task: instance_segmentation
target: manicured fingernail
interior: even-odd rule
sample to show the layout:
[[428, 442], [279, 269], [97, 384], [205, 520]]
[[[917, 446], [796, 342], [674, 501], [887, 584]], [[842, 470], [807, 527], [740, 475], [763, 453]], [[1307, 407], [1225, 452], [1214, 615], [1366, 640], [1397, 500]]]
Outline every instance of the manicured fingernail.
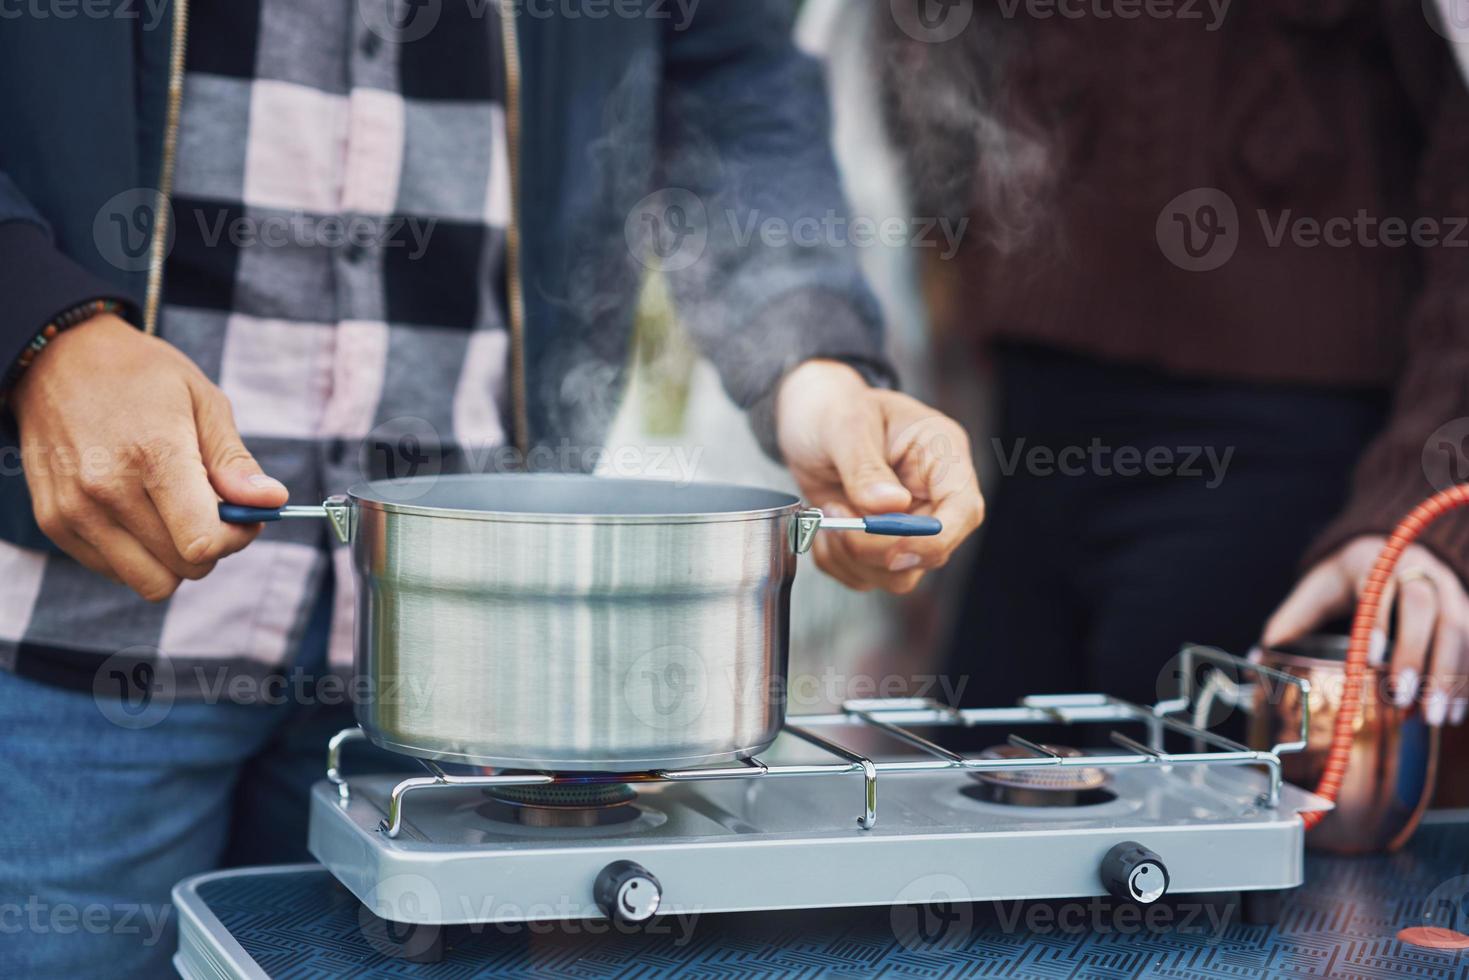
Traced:
[[1370, 665], [1379, 666], [1386, 662], [1386, 655], [1388, 647], [1387, 634], [1381, 628], [1372, 630], [1369, 641], [1368, 660]]
[[283, 483], [274, 478], [264, 474], [256, 474], [249, 477], [247, 482], [253, 487], [259, 489], [286, 489]]
[[895, 555], [890, 561], [888, 567], [890, 571], [897, 572], [901, 572], [910, 570], [918, 566], [921, 562], [921, 556], [910, 553]]
[[1419, 676], [1417, 670], [1410, 666], [1399, 671], [1396, 676], [1393, 697], [1394, 704], [1400, 708], [1406, 708], [1412, 705], [1416, 697]]
[[1446, 692], [1439, 690], [1434, 690], [1429, 693], [1424, 705], [1424, 719], [1432, 727], [1441, 727], [1447, 722], [1449, 707], [1449, 699]]
[[1461, 698], [1454, 699], [1451, 705], [1449, 715], [1450, 723], [1455, 726], [1463, 724], [1466, 717], [1466, 713], [1469, 713], [1469, 698]]

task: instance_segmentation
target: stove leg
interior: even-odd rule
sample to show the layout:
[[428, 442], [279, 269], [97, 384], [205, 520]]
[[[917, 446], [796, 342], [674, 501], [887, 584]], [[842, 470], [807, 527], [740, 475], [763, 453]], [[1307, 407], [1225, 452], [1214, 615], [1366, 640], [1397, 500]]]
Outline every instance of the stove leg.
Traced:
[[389, 958], [422, 964], [436, 964], [442, 961], [445, 953], [445, 935], [448, 927], [429, 924], [400, 922], [381, 918], [364, 905], [359, 907], [359, 924], [362, 935], [374, 950]]
[[1243, 891], [1240, 896], [1240, 918], [1243, 923], [1250, 925], [1262, 925], [1273, 926], [1278, 924], [1282, 916], [1287, 890], [1269, 890]]

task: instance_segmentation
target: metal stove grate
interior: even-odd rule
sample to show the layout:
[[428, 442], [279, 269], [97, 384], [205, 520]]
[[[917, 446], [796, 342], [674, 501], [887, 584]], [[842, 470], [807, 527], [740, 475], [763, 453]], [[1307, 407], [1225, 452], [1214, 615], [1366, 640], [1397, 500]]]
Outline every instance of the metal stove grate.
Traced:
[[[860, 775], [863, 781], [862, 808], [857, 820], [864, 830], [876, 825], [878, 776], [953, 770], [975, 773], [1050, 767], [1079, 767], [1108, 770], [1137, 766], [1260, 765], [1267, 771], [1268, 788], [1259, 805], [1278, 807], [1282, 777], [1279, 755], [1304, 749], [1309, 728], [1309, 682], [1205, 646], [1187, 645], [1180, 654], [1181, 696], [1159, 702], [1150, 708], [1101, 694], [1030, 696], [1015, 708], [956, 709], [928, 699], [887, 699], [848, 701], [838, 713], [801, 716], [798, 724], [787, 722], [782, 732], [820, 748], [840, 762], [772, 765], [753, 757], [727, 766], [600, 776], [536, 773], [476, 776], [452, 775], [430, 760], [418, 760], [430, 775], [405, 779], [393, 788], [382, 832], [396, 838], [402, 829], [407, 798], [421, 792], [452, 787], [503, 788], [507, 787], [662, 781], [681, 782], [772, 777]], [[1179, 719], [1195, 706], [1197, 661], [1253, 674], [1262, 681], [1297, 687], [1302, 710], [1298, 738], [1261, 751]], [[1027, 754], [1012, 758], [967, 756], [950, 750], [902, 726], [909, 725], [965, 727], [1044, 724], [1141, 723], [1149, 732], [1146, 744], [1115, 730], [1108, 736], [1124, 753], [1105, 755], [1064, 755], [1013, 733], [1006, 741]], [[923, 752], [922, 758], [877, 762], [812, 729], [854, 724], [869, 726]], [[328, 775], [343, 799], [350, 797], [349, 783], [341, 773], [341, 751], [346, 744], [367, 738], [359, 727], [341, 731], [329, 742]], [[1173, 754], [1162, 750], [1165, 731], [1194, 738], [1195, 751]]]

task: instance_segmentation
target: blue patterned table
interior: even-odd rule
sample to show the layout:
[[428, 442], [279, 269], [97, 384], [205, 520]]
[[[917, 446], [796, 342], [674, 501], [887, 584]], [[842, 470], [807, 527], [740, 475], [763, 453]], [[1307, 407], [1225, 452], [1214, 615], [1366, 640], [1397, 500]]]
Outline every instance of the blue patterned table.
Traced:
[[221, 924], [269, 976], [299, 980], [330, 978], [608, 977], [899, 976], [915, 978], [986, 977], [1061, 978], [1341, 977], [1469, 977], [1469, 951], [1437, 952], [1405, 946], [1394, 938], [1399, 927], [1421, 923], [1426, 901], [1438, 899], [1439, 921], [1464, 929], [1469, 912], [1469, 823], [1438, 822], [1424, 827], [1406, 851], [1393, 856], [1356, 859], [1310, 856], [1307, 884], [1291, 896], [1281, 922], [1274, 927], [1244, 925], [1229, 917], [1229, 898], [1177, 899], [1146, 912], [1101, 901], [967, 905], [948, 910], [871, 909], [706, 916], [691, 922], [659, 920], [650, 934], [624, 935], [605, 923], [565, 923], [450, 931], [445, 959], [434, 966], [408, 963], [383, 956], [359, 926], [359, 903], [323, 870], [308, 868], [225, 877], [200, 884], [198, 894]]

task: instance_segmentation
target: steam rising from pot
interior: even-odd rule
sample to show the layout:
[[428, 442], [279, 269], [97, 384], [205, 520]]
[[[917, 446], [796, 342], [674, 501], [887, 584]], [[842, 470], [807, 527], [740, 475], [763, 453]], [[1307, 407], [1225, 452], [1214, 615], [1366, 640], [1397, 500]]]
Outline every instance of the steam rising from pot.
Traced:
[[[979, 0], [961, 0], [977, 7], [964, 30], [948, 41], [917, 40], [904, 31], [886, 3], [874, 4], [874, 44], [882, 76], [885, 121], [907, 169], [908, 187], [918, 212], [955, 220], [976, 213], [973, 231], [995, 249], [1008, 254], [1028, 245], [1041, 227], [1054, 170], [1053, 151], [1041, 127], [1019, 107], [1006, 82], [1023, 45], [1022, 26], [997, 15]], [[892, 4], [922, 5], [930, 0], [892, 0]]]

